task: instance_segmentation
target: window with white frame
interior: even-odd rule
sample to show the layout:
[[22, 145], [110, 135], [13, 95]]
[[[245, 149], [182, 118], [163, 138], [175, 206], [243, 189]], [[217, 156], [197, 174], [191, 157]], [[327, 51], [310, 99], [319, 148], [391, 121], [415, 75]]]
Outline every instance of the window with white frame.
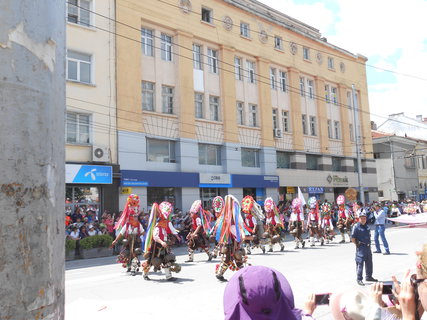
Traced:
[[174, 88], [169, 86], [162, 86], [162, 112], [168, 114], [173, 114], [174, 112]]
[[236, 103], [237, 111], [237, 123], [240, 125], [245, 125], [244, 107], [244, 103], [239, 101]]
[[202, 70], [203, 69], [202, 66], [203, 61], [202, 58], [202, 46], [195, 44], [193, 44], [193, 68], [198, 70]]
[[334, 131], [335, 139], [341, 139], [340, 126], [340, 125], [339, 121], [334, 121]]
[[251, 61], [246, 61], [248, 77], [248, 82], [254, 84], [256, 82], [255, 67], [255, 62]]
[[316, 130], [316, 118], [315, 116], [311, 116], [309, 117], [310, 125], [310, 134], [311, 136], [315, 136], [317, 135]]
[[90, 55], [69, 50], [67, 50], [67, 80], [76, 81], [89, 84], [92, 83], [91, 74], [91, 69], [92, 65], [91, 64], [92, 58]]
[[284, 132], [290, 132], [290, 125], [289, 112], [283, 110], [282, 113], [282, 127]]
[[172, 37], [163, 33], [161, 33], [161, 59], [165, 61], [172, 61]]
[[235, 57], [234, 59], [235, 75], [235, 79], [238, 80], [243, 80], [242, 63], [242, 59], [238, 57]]
[[159, 162], [174, 163], [176, 162], [175, 151], [175, 141], [147, 138], [146, 139], [147, 157], [147, 161]]
[[310, 99], [314, 99], [314, 81], [309, 79], [307, 80], [308, 90], [308, 96]]
[[331, 93], [332, 103], [336, 105], [338, 104], [337, 92], [337, 88], [335, 87], [331, 87]]
[[212, 15], [212, 10], [205, 7], [202, 7], [201, 10], [201, 20], [208, 23], [212, 23], [213, 13]]
[[304, 135], [307, 135], [307, 117], [304, 113], [302, 116], [302, 130]]
[[282, 37], [276, 36], [274, 38], [274, 45], [275, 49], [283, 50], [283, 41]]
[[273, 108], [272, 111], [272, 117], [273, 125], [273, 129], [278, 129], [278, 110], [275, 108]]
[[241, 148], [241, 156], [242, 166], [245, 167], [260, 167], [260, 158], [259, 153], [260, 153], [259, 149]]
[[217, 166], [221, 165], [221, 146], [219, 145], [207, 144], [198, 144], [199, 152], [199, 164], [204, 165], [217, 165]]
[[303, 98], [305, 95], [305, 79], [302, 77], [300, 77], [300, 94]]
[[141, 41], [142, 51], [144, 55], [149, 56], [154, 56], [154, 31], [149, 29], [143, 28], [141, 30]]
[[350, 141], [354, 142], [355, 141], [354, 137], [355, 137], [354, 133], [354, 129], [353, 124], [349, 124], [350, 137]]
[[327, 121], [328, 137], [330, 139], [334, 138], [333, 137], [332, 128], [332, 122], [329, 118]]
[[306, 60], [310, 60], [310, 51], [308, 47], [303, 47], [303, 58]]
[[330, 69], [334, 69], [334, 59], [332, 57], [328, 57], [327, 60], [328, 64], [328, 68]]
[[270, 68], [270, 85], [271, 89], [276, 90], [277, 88], [277, 86], [276, 81], [277, 83], [276, 76], [276, 69], [274, 68]]
[[329, 103], [330, 101], [330, 92], [329, 85], [325, 85], [325, 99], [326, 103]]
[[215, 96], [210, 96], [209, 98], [210, 116], [210, 120], [217, 121], [221, 120], [220, 119], [219, 112], [219, 97]]
[[86, 114], [83, 114], [67, 112], [66, 117], [66, 143], [75, 144], [90, 144], [90, 115]]
[[349, 91], [347, 91], [347, 105], [350, 109], [352, 107], [352, 103], [351, 92]]
[[240, 35], [244, 37], [249, 38], [250, 36], [250, 28], [248, 23], [241, 22], [240, 25]]
[[209, 71], [212, 73], [218, 73], [218, 51], [210, 48], [208, 48], [208, 63]]
[[143, 81], [142, 82], [142, 109], [148, 111], [154, 111], [155, 109], [155, 84], [151, 82]]
[[279, 75], [280, 89], [282, 92], [286, 92], [287, 90], [287, 73], [284, 71], [279, 71]]
[[258, 114], [257, 107], [257, 106], [253, 104], [249, 104], [249, 126], [253, 127], [257, 127], [258, 125], [258, 119], [257, 112]]
[[195, 93], [195, 114], [196, 118], [203, 119], [204, 117], [204, 95], [201, 93]]
[[68, 0], [67, 3], [67, 21], [69, 22], [86, 26], [90, 26], [91, 24], [91, 5], [92, 1], [86, 0]]

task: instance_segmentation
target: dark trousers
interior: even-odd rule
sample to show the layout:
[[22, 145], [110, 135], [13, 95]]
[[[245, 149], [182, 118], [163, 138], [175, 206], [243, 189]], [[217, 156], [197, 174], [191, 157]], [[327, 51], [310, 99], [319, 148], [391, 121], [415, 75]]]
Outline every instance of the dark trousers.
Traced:
[[356, 264], [357, 280], [362, 280], [363, 278], [363, 270], [365, 264], [366, 271], [366, 278], [368, 278], [372, 277], [373, 270], [372, 255], [370, 248], [371, 247], [362, 246], [358, 248], [357, 247], [356, 256]]

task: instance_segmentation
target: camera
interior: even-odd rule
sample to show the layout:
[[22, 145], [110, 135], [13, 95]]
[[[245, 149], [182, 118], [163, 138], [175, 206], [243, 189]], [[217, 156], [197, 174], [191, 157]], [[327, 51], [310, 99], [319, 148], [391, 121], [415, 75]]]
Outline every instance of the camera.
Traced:
[[316, 294], [315, 297], [315, 304], [318, 305], [329, 305], [330, 293], [325, 293], [323, 294]]
[[393, 294], [393, 290], [392, 292], [394, 286], [393, 281], [384, 281], [383, 284], [383, 289], [382, 293], [385, 294]]

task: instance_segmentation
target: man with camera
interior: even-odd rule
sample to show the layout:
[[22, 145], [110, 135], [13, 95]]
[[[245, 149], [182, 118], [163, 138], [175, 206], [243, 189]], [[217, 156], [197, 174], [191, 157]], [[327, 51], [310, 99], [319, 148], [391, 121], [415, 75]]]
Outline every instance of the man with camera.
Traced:
[[370, 236], [370, 230], [367, 224], [367, 219], [366, 214], [364, 211], [359, 214], [359, 222], [355, 224], [352, 230], [351, 236], [351, 240], [356, 246], [356, 253], [357, 279], [357, 283], [362, 286], [364, 286], [363, 279], [363, 266], [365, 263], [366, 272], [365, 281], [377, 282], [377, 280], [372, 277], [373, 267], [372, 258], [372, 254], [370, 246], [371, 241]]

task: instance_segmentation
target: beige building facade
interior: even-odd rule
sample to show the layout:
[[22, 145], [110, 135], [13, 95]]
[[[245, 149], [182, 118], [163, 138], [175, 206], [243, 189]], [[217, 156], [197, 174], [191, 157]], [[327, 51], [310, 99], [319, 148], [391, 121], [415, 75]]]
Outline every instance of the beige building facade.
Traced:
[[75, 212], [80, 208], [84, 211], [92, 210], [98, 213], [105, 209], [116, 210], [118, 206], [118, 188], [119, 179], [113, 179], [113, 172], [119, 173], [117, 150], [116, 87], [115, 21], [115, 2], [111, 0], [102, 1], [98, 0], [72, 0], [67, 2], [66, 31], [67, 42], [66, 73], [66, 135], [65, 139], [66, 147], [66, 212]]
[[[359, 111], [363, 177], [366, 200], [377, 200], [377, 189], [370, 131], [369, 108], [365, 66], [366, 58], [352, 53], [328, 43], [315, 28], [252, 0], [172, 0], [158, 1], [116, 0], [117, 32], [117, 104], [118, 154], [122, 177], [121, 185], [143, 196], [143, 207], [149, 207], [152, 202], [168, 200], [186, 211], [194, 200], [202, 199], [207, 206], [213, 196], [231, 193], [239, 198], [251, 193], [259, 202], [271, 195], [275, 201], [296, 196], [296, 187], [300, 187], [305, 194], [332, 201], [349, 187], [357, 187], [355, 132], [356, 123], [352, 109], [355, 103]], [[351, 85], [356, 84], [356, 99], [352, 100]]]

